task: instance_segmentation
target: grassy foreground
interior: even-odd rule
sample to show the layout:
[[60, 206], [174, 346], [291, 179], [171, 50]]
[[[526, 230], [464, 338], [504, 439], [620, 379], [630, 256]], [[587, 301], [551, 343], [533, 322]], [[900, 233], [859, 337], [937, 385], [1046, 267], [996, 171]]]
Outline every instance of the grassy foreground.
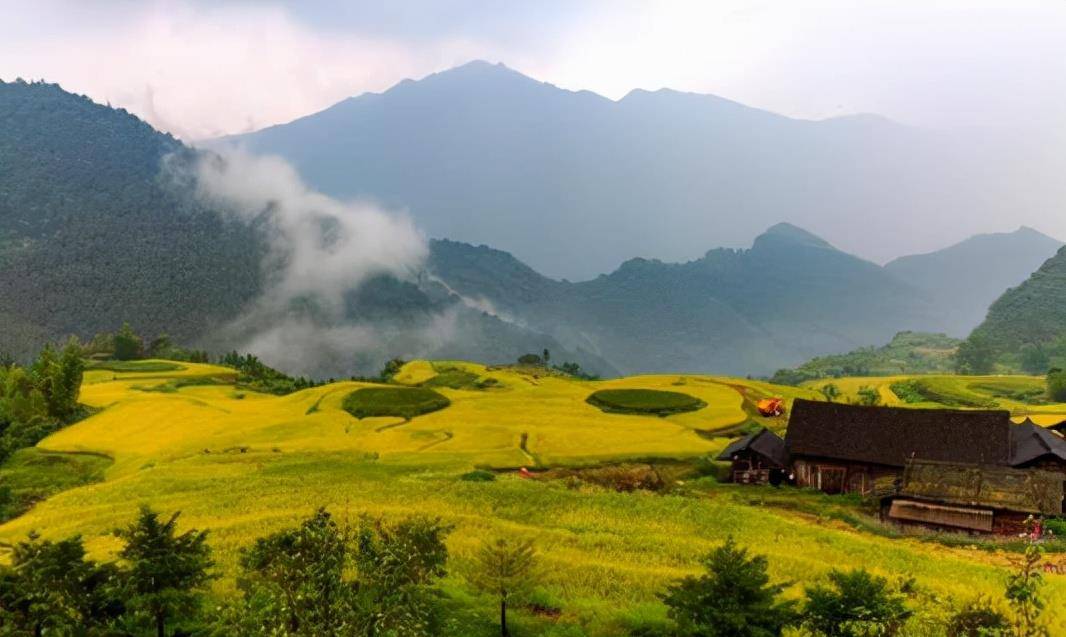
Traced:
[[[435, 388], [451, 402], [443, 409], [414, 417], [354, 418], [342, 408], [347, 395], [371, 384], [345, 381], [279, 397], [235, 390], [232, 386], [179, 381], [233, 378], [231, 369], [184, 363], [179, 370], [89, 371], [80, 399], [103, 411], [42, 441], [38, 452], [89, 452], [114, 458], [102, 481], [60, 492], [0, 528], [0, 541], [13, 542], [35, 529], [52, 539], [80, 533], [95, 558], [111, 557], [119, 544], [110, 531], [130, 521], [142, 502], [162, 511], [183, 510], [182, 524], [211, 529], [210, 541], [223, 576], [215, 585], [218, 595], [232, 594], [238, 549], [260, 536], [294, 524], [323, 504], [341, 519], [365, 512], [396, 518], [418, 512], [441, 517], [457, 527], [448, 542], [453, 558], [446, 588], [453, 597], [480, 610], [468, 634], [492, 634], [492, 601], [477, 596], [461, 577], [465, 562], [484, 538], [507, 534], [534, 539], [543, 561], [537, 605], [562, 611], [560, 615], [520, 613], [527, 634], [622, 635], [665, 616], [656, 594], [672, 579], [696, 571], [698, 558], [728, 536], [769, 557], [773, 577], [791, 583], [792, 596], [836, 566], [863, 566], [883, 575], [915, 577], [918, 586], [939, 598], [965, 600], [977, 593], [999, 594], [1008, 556], [967, 547], [951, 548], [914, 539], [894, 539], [859, 531], [827, 515], [760, 505], [761, 493], [777, 497], [781, 491], [719, 486], [701, 480], [674, 494], [620, 493], [598, 487], [522, 479], [507, 471], [490, 483], [460, 480], [473, 467], [574, 466], [637, 458], [698, 456], [719, 451], [729, 440], [713, 434], [758, 422], [780, 429], [781, 419], [754, 420], [749, 403], [760, 395], [815, 396], [814, 389], [777, 387], [754, 381], [694, 376], [646, 376], [604, 381], [580, 381], [541, 372], [448, 363], [449, 374], [457, 369], [495, 382], [464, 384], [475, 389]], [[605, 389], [652, 389], [682, 392], [707, 403], [703, 409], [664, 417], [605, 413], [585, 401], [592, 392]], [[418, 361], [407, 365], [395, 379], [412, 386], [434, 379], [440, 366]], [[1066, 599], [1066, 576], [1048, 576], [1048, 599]], [[1066, 614], [1057, 608], [1056, 627], [1066, 634]], [[147, 391], [164, 384], [177, 388], [167, 392]]]

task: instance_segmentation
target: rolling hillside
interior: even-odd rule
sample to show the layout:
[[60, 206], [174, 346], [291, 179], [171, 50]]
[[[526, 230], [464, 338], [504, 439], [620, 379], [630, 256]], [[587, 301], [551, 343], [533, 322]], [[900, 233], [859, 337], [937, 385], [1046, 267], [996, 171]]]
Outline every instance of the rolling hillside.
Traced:
[[[391, 518], [422, 512], [457, 526], [448, 540], [454, 563], [444, 591], [477, 611], [456, 635], [492, 635], [493, 601], [473, 592], [460, 574], [483, 537], [499, 534], [533, 539], [544, 563], [536, 597], [552, 614], [517, 611], [516, 621], [531, 634], [618, 635], [661, 624], [665, 611], [656, 595], [668, 581], [694, 572], [706, 551], [729, 536], [769, 557], [771, 577], [791, 582], [790, 595], [840, 565], [862, 566], [892, 578], [904, 572], [930, 601], [966, 600], [976, 593], [996, 594], [1008, 559], [1001, 553], [873, 533], [856, 521], [865, 515], [837, 497], [725, 485], [694, 475], [672, 482], [691, 467], [684, 460], [721, 449], [729, 439], [715, 436], [751, 420], [748, 401], [760, 395], [815, 396], [815, 391], [720, 377], [662, 375], [593, 382], [575, 380], [533, 368], [494, 368], [462, 362], [409, 362], [395, 378], [402, 385], [431, 387], [449, 400], [448, 407], [410, 419], [387, 417], [356, 419], [343, 410], [348, 396], [366, 383], [334, 383], [278, 398], [234, 389], [231, 369], [189, 364], [171, 371], [149, 361], [141, 372], [135, 363], [124, 371], [87, 371], [81, 400], [103, 411], [44, 440], [36, 452], [53, 455], [77, 451], [108, 455], [113, 461], [100, 482], [58, 493], [0, 528], [0, 539], [8, 543], [37, 528], [49, 539], [82, 533], [93, 558], [111, 557], [119, 544], [111, 531], [131, 518], [141, 502], [163, 511], [182, 510], [182, 524], [210, 529], [209, 542], [219, 563], [215, 595], [233, 595], [238, 549], [259, 536], [293, 524], [321, 505], [343, 520], [365, 512]], [[606, 413], [585, 401], [592, 392], [604, 389], [665, 390], [699, 398], [707, 407], [666, 417]], [[651, 468], [672, 487], [662, 493], [617, 491], [596, 480]], [[460, 478], [475, 467], [500, 470], [494, 480], [475, 482]], [[520, 465], [551, 470], [536, 479], [523, 479], [511, 470]], [[1051, 599], [1066, 594], [1066, 581], [1049, 576], [1046, 591]], [[1060, 627], [1066, 619], [1053, 608], [1052, 619]], [[779, 429], [782, 418], [758, 421]]]

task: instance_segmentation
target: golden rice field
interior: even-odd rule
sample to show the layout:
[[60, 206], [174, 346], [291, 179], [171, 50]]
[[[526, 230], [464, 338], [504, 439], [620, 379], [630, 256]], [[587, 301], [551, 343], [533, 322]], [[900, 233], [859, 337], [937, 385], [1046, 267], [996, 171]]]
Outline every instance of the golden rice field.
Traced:
[[[94, 558], [107, 559], [118, 546], [110, 531], [131, 519], [142, 502], [162, 511], [182, 510], [182, 524], [207, 528], [222, 577], [214, 583], [218, 595], [232, 594], [238, 551], [255, 538], [293, 524], [321, 505], [350, 520], [363, 513], [396, 517], [417, 513], [439, 516], [456, 526], [448, 541], [453, 558], [445, 589], [454, 597], [483, 608], [486, 625], [491, 627], [492, 603], [467, 587], [461, 575], [465, 560], [484, 538], [510, 534], [534, 539], [542, 557], [537, 603], [561, 609], [559, 617], [520, 616], [517, 624], [542, 635], [623, 635], [642, 623], [661, 620], [666, 611], [655, 596], [670, 580], [697, 570], [699, 557], [729, 536], [769, 557], [774, 578], [791, 582], [790, 596], [834, 567], [862, 566], [889, 577], [911, 576], [930, 598], [965, 600], [977, 593], [999, 594], [1005, 573], [1007, 554], [866, 533], [827, 516], [759, 505], [767, 489], [700, 484], [676, 494], [618, 493], [603, 488], [524, 479], [505, 471], [495, 482], [466, 482], [459, 477], [473, 468], [580, 465], [636, 458], [698, 456], [720, 450], [729, 439], [711, 434], [750, 422], [750, 400], [765, 395], [816, 397], [816, 389], [779, 387], [756, 381], [688, 375], [642, 376], [603, 381], [584, 381], [508, 368], [494, 369], [467, 363], [413, 362], [394, 380], [416, 385], [449, 368], [461, 368], [488, 382], [483, 389], [435, 388], [452, 402], [447, 408], [406, 421], [399, 418], [355, 419], [340, 407], [346, 395], [368, 383], [340, 382], [281, 397], [238, 391], [231, 385], [188, 386], [149, 392], [182, 378], [231, 378], [232, 369], [184, 363], [181, 370], [150, 373], [87, 371], [81, 399], [101, 412], [42, 441], [38, 447], [55, 452], [89, 451], [114, 458], [102, 482], [61, 492], [0, 527], [0, 541], [13, 542], [34, 529], [51, 538], [82, 534]], [[610, 388], [642, 388], [683, 392], [708, 403], [704, 409], [662, 417], [605, 413], [585, 401], [592, 391]], [[1048, 590], [1053, 599], [1066, 599], [1066, 576], [1048, 576]], [[1059, 609], [1054, 621], [1066, 633], [1066, 614]], [[843, 391], [853, 391], [850, 381], [837, 381]], [[781, 429], [777, 418], [764, 424]]]

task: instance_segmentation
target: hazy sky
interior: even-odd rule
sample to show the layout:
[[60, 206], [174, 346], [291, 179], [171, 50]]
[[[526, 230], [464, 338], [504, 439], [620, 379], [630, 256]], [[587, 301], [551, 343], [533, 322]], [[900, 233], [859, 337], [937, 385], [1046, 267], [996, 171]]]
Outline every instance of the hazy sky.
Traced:
[[364, 91], [382, 91], [403, 78], [421, 76], [477, 58], [503, 63], [538, 79], [573, 89], [589, 89], [616, 99], [632, 89], [664, 87], [715, 94], [791, 116], [814, 118], [868, 111], [922, 126], [1034, 126], [1066, 133], [1066, 0], [1026, 1], [786, 1], [656, 2], [545, 0], [523, 2], [455, 0], [405, 2], [355, 1], [290, 2], [98, 1], [0, 0], [0, 79], [44, 79], [133, 112], [187, 140], [245, 131], [297, 118]]

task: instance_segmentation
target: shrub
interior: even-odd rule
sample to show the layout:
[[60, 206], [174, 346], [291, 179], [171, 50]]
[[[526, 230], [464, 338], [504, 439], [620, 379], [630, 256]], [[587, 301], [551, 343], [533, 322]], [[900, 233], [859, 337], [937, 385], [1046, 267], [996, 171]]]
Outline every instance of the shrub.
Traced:
[[605, 412], [614, 413], [663, 416], [698, 410], [706, 407], [706, 403], [695, 397], [679, 392], [643, 389], [612, 389], [595, 391], [585, 401]]
[[1007, 637], [1010, 626], [1009, 620], [1006, 615], [992, 605], [990, 601], [984, 598], [976, 598], [958, 609], [948, 620], [947, 631], [948, 637]]
[[460, 476], [460, 480], [471, 482], [491, 482], [496, 480], [496, 474], [490, 471], [482, 470], [473, 470]]
[[446, 397], [431, 389], [418, 387], [374, 387], [358, 389], [349, 394], [343, 402], [343, 408], [357, 418], [378, 417], [398, 417], [409, 419], [448, 407], [451, 403]]
[[1047, 387], [1048, 397], [1055, 402], [1066, 402], [1066, 371], [1058, 369], [1053, 369], [1047, 373]]

